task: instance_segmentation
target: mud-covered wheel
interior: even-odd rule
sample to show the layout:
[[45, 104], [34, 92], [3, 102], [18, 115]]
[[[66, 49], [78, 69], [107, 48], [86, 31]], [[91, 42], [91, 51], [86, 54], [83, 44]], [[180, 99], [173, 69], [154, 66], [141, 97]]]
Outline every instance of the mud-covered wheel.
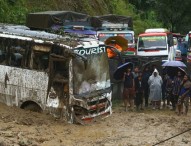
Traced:
[[80, 124], [85, 125], [84, 121], [80, 119], [80, 118], [76, 116], [74, 109], [72, 106], [69, 106], [65, 109], [67, 109], [66, 112], [67, 121], [70, 123], [76, 124]]
[[80, 118], [74, 113], [76, 112], [73, 112], [74, 122], [77, 124], [85, 125], [86, 123]]
[[23, 109], [35, 112], [42, 112], [42, 110], [40, 106], [34, 103], [33, 103], [26, 105]]

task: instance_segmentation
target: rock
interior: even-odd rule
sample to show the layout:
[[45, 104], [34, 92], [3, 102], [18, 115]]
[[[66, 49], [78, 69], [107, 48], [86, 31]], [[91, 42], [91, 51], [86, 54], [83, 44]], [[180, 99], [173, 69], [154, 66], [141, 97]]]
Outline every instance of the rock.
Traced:
[[11, 132], [7, 132], [3, 134], [5, 135], [3, 136], [8, 137], [14, 137], [14, 134]]
[[0, 138], [0, 146], [7, 146], [3, 139], [4, 138]]
[[29, 140], [25, 138], [24, 138], [20, 140], [19, 143], [20, 146], [27, 146], [32, 144], [32, 141]]
[[190, 141], [186, 139], [182, 139], [182, 143], [183, 142], [186, 144]]

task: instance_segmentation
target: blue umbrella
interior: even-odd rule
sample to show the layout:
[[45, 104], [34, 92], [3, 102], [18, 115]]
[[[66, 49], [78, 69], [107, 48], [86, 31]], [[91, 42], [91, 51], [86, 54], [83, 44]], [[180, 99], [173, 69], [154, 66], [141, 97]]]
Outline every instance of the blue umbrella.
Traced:
[[124, 73], [129, 66], [132, 70], [133, 68], [133, 63], [131, 62], [127, 62], [123, 64], [118, 67], [114, 73], [113, 77], [115, 78], [113, 79], [120, 80], [123, 78]]
[[186, 66], [183, 62], [179, 61], [167, 61], [163, 63], [162, 66], [165, 67], [169, 66], [174, 67], [186, 67]]

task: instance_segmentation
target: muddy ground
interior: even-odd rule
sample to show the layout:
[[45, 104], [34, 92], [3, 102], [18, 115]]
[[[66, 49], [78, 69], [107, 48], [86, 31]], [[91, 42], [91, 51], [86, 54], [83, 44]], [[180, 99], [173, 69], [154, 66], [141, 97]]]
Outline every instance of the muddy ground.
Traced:
[[[97, 120], [91, 124], [83, 126], [79, 125], [69, 124], [65, 122], [67, 121], [55, 119], [52, 115], [36, 113], [19, 109], [15, 107], [8, 107], [3, 104], [0, 104], [0, 146], [19, 146], [66, 146], [126, 146], [151, 146], [157, 143], [173, 136], [191, 128], [191, 112], [190, 110], [188, 116], [178, 116], [173, 112], [168, 109], [156, 110], [146, 109], [141, 112], [124, 112], [124, 108], [121, 102], [114, 105], [112, 115], [104, 119]], [[191, 146], [191, 130], [185, 133], [169, 140], [159, 145], [160, 146]]]

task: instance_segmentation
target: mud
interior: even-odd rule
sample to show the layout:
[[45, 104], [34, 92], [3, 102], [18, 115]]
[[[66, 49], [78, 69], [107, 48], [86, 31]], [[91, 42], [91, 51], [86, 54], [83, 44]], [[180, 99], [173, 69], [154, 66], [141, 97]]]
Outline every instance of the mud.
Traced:
[[[0, 104], [0, 146], [11, 146], [9, 145], [18, 146], [98, 146], [151, 146], [163, 140], [173, 136], [186, 130], [191, 128], [191, 110], [187, 116], [178, 116], [173, 112], [168, 109], [156, 110], [146, 109], [141, 112], [124, 112], [122, 103], [118, 103], [120, 104], [114, 106], [112, 115], [104, 119], [100, 119], [95, 121], [91, 124], [83, 126], [82, 125], [68, 124], [66, 121], [54, 118], [52, 115], [32, 112], [19, 109], [15, 107], [9, 107], [3, 104]], [[185, 133], [169, 140], [159, 145], [160, 146], [191, 146], [191, 141], [190, 137], [191, 135], [191, 130]]]

